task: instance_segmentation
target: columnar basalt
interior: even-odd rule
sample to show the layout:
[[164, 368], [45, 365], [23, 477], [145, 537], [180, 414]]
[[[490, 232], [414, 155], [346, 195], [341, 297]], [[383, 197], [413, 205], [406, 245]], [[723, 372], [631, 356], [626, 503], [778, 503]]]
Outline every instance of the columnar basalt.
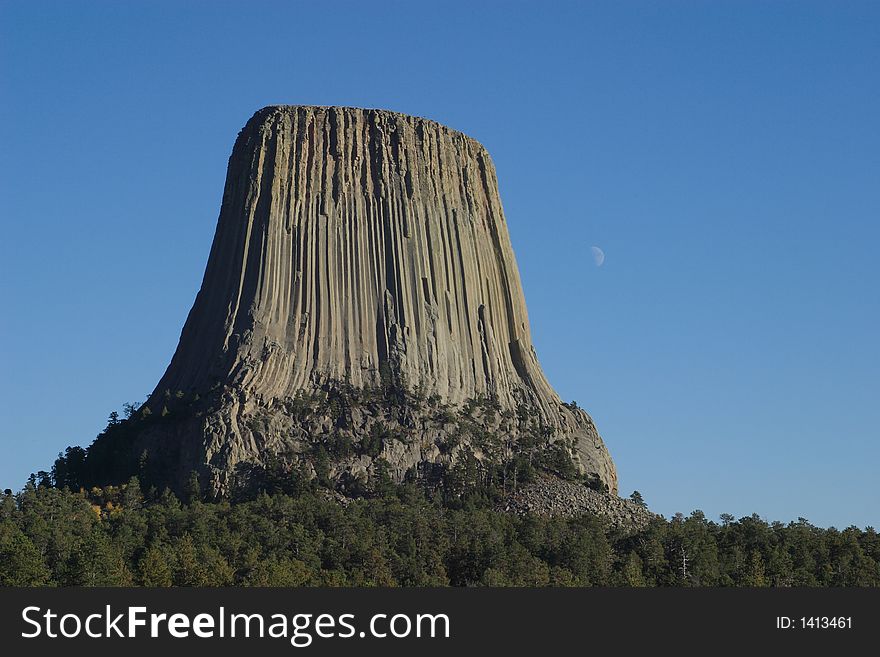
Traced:
[[[479, 142], [432, 121], [381, 110], [334, 107], [272, 106], [258, 111], [239, 134], [231, 155], [219, 219], [202, 286], [185, 324], [175, 355], [142, 413], [173, 416], [187, 399], [191, 413], [177, 422], [155, 422], [143, 428], [136, 442], [141, 461], [162, 457], [178, 479], [195, 469], [215, 495], [227, 491], [237, 468], [263, 465], [268, 458], [303, 459], [320, 443], [342, 439], [356, 448], [331, 452], [328, 477], [369, 477], [381, 459], [396, 480], [426, 464], [451, 465], [465, 453], [478, 460], [490, 458], [492, 449], [473, 435], [490, 433], [502, 457], [516, 451], [528, 427], [570, 455], [576, 469], [616, 492], [615, 468], [589, 416], [576, 406], [563, 404], [545, 378], [532, 345], [524, 297], [490, 158]], [[425, 402], [421, 408], [389, 410], [374, 393], [394, 388]], [[341, 399], [335, 411], [324, 409], [314, 400]], [[357, 448], [384, 431], [385, 437], [368, 449]]]

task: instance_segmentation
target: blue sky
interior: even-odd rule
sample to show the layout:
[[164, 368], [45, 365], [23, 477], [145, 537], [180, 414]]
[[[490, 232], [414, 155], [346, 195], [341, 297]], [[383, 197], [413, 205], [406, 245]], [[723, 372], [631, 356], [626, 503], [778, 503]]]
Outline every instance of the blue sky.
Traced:
[[[750, 514], [786, 521], [802, 516], [819, 525], [878, 525], [880, 442], [880, 292], [880, 128], [880, 4], [865, 2], [628, 2], [598, 3], [434, 2], [125, 2], [0, 3], [0, 204], [2, 208], [0, 373], [0, 487], [17, 488], [68, 444], [89, 444], [113, 409], [144, 399], [166, 368], [203, 274], [221, 199], [227, 158], [238, 130], [257, 108], [273, 103], [377, 106], [432, 118], [480, 139], [494, 159], [541, 362], [556, 389], [591, 412], [617, 463], [623, 495], [637, 488], [656, 511]], [[605, 265], [594, 266], [589, 246], [604, 248]]]

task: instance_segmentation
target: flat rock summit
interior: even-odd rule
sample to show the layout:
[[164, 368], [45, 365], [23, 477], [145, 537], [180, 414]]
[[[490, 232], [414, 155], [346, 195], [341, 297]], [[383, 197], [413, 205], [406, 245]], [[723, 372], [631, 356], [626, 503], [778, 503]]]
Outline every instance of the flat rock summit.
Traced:
[[563, 403], [545, 378], [531, 340], [525, 300], [490, 157], [476, 140], [429, 120], [388, 111], [342, 107], [272, 106], [259, 110], [242, 129], [232, 150], [218, 223], [204, 278], [167, 371], [132, 421], [124, 441], [95, 441], [110, 470], [160, 473], [178, 490], [194, 471], [210, 495], [225, 495], [238, 480], [281, 463], [300, 467], [342, 489], [367, 485], [374, 477], [430, 479], [456, 469], [500, 467], [517, 457], [582, 479], [598, 489], [617, 492], [615, 467], [589, 415], [575, 405]]

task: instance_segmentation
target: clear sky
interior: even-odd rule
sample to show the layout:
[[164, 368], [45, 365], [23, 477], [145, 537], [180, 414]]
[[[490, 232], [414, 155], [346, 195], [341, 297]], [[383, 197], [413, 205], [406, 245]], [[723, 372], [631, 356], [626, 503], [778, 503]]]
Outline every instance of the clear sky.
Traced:
[[[552, 385], [591, 412], [617, 464], [624, 496], [638, 488], [652, 507], [665, 515], [701, 508], [710, 518], [724, 512], [788, 521], [802, 516], [821, 526], [880, 525], [880, 330], [880, 4], [873, 2], [339, 2], [0, 2], [0, 291], [0, 356], [0, 487], [18, 488], [68, 444], [88, 444], [124, 401], [142, 401], [164, 372], [201, 281], [219, 209], [228, 155], [239, 128], [258, 108], [272, 103], [376, 106], [432, 118], [478, 138], [492, 154], [526, 293], [536, 348]], [[593, 244], [607, 254], [603, 267], [593, 264]]]

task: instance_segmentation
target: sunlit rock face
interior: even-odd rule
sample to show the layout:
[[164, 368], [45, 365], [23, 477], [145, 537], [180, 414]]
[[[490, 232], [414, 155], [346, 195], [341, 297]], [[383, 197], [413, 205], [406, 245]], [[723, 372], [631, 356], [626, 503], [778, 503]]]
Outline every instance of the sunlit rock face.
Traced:
[[380, 464], [396, 480], [454, 466], [463, 459], [502, 463], [525, 450], [533, 454], [552, 448], [569, 456], [576, 471], [616, 492], [615, 467], [589, 416], [579, 407], [564, 405], [545, 378], [532, 345], [525, 300], [498, 192], [495, 170], [487, 151], [475, 140], [432, 121], [387, 111], [337, 107], [271, 106], [257, 112], [240, 133], [232, 151], [219, 219], [203, 282], [170, 365], [140, 415], [149, 417], [133, 442], [140, 468], [161, 467], [176, 488], [194, 470], [214, 495], [228, 493], [238, 473], [273, 462], [299, 463], [334, 482], [369, 481]]

